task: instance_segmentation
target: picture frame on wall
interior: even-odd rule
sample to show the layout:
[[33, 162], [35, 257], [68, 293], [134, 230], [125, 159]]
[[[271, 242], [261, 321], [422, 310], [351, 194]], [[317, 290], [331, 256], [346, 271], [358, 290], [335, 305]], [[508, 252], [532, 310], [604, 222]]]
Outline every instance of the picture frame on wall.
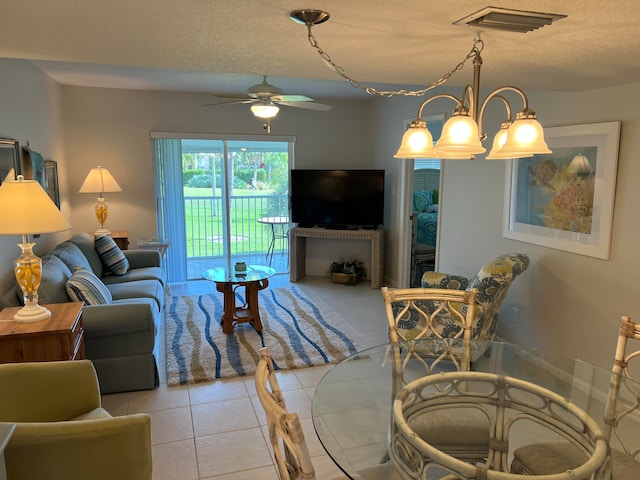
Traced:
[[57, 162], [53, 160], [45, 160], [45, 172], [44, 176], [45, 184], [45, 189], [50, 197], [60, 210], [60, 198], [58, 181]]
[[7, 180], [15, 180], [21, 173], [21, 163], [19, 142], [12, 139], [0, 138], [0, 185]]
[[43, 157], [39, 152], [32, 150], [27, 141], [27, 146], [23, 147], [26, 154], [24, 172], [25, 170], [25, 178], [30, 178], [39, 182], [46, 191], [45, 172], [45, 161]]
[[609, 259], [616, 183], [620, 129], [620, 121], [544, 128], [546, 142], [553, 153], [511, 160], [506, 164], [503, 236], [507, 238], [602, 259]]

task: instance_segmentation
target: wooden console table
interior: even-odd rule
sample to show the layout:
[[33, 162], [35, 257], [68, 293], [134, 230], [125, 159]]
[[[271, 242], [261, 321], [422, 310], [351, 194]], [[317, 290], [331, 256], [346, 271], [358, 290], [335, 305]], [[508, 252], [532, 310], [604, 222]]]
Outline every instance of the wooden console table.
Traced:
[[351, 230], [339, 230], [320, 228], [313, 228], [295, 227], [290, 230], [290, 281], [295, 283], [305, 276], [306, 262], [306, 238], [332, 239], [347, 240], [366, 240], [371, 242], [370, 270], [371, 288], [381, 288], [383, 279], [384, 251], [384, 229], [370, 230], [365, 229]]
[[[114, 241], [118, 247], [122, 250], [127, 250], [129, 243], [128, 235], [128, 231], [112, 231], [109, 235]], [[94, 232], [90, 232], [90, 236], [94, 237]]]
[[20, 323], [11, 321], [14, 315], [21, 307], [12, 307], [6, 308], [0, 312], [0, 363], [10, 363], [36, 361], [57, 361], [81, 359], [85, 359], [84, 342], [84, 334], [82, 320], [82, 302], [59, 303], [43, 305], [52, 312], [49, 319], [28, 323]]

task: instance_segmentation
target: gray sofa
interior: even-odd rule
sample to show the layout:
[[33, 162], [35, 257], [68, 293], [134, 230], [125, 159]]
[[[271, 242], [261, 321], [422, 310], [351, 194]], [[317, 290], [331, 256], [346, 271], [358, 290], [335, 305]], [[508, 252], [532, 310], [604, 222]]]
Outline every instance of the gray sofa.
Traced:
[[101, 394], [154, 388], [158, 386], [158, 374], [156, 360], [158, 327], [164, 307], [165, 283], [165, 273], [161, 267], [159, 251], [151, 250], [123, 250], [130, 267], [124, 275], [115, 275], [110, 273], [95, 248], [93, 238], [87, 234], [76, 234], [71, 239], [60, 244], [49, 254], [42, 256], [43, 265], [42, 280], [39, 290], [39, 304], [60, 303], [72, 301], [67, 292], [67, 282], [78, 265], [93, 272], [105, 285], [111, 294], [113, 300], [107, 304], [83, 306], [83, 318], [86, 357], [92, 361], [98, 375]]

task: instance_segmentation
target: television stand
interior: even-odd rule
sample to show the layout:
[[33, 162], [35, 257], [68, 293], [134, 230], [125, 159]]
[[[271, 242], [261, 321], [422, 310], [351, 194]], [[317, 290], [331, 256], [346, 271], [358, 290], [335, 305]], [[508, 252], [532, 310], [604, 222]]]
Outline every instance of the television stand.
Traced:
[[371, 288], [379, 289], [382, 285], [384, 262], [384, 229], [368, 230], [363, 229], [353, 230], [343, 230], [320, 228], [313, 228], [295, 227], [290, 229], [290, 280], [293, 284], [306, 275], [306, 242], [307, 238], [350, 240], [367, 240], [371, 242], [370, 271]]

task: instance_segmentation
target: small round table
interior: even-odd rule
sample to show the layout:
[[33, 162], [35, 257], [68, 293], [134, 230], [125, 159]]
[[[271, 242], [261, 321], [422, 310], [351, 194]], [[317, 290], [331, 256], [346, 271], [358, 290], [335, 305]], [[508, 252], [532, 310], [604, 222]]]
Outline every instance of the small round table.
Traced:
[[[258, 292], [266, 288], [269, 283], [268, 278], [276, 273], [275, 269], [266, 266], [254, 265], [248, 265], [246, 271], [237, 271], [232, 267], [218, 267], [206, 270], [202, 275], [204, 279], [216, 282], [216, 289], [224, 295], [222, 326], [224, 333], [230, 334], [234, 333], [234, 326], [238, 323], [250, 322], [258, 333], [262, 331], [262, 325], [259, 312], [258, 297]], [[245, 286], [245, 304], [236, 306], [236, 288]]]
[[[271, 239], [267, 251], [266, 257], [269, 261], [269, 265], [271, 266], [274, 253], [276, 238], [282, 242], [286, 241], [288, 238], [288, 231], [285, 227], [289, 225], [289, 218], [285, 216], [274, 216], [272, 217], [264, 217], [257, 220], [258, 223], [270, 225], [271, 229]], [[276, 225], [278, 225], [280, 229], [277, 233], [276, 229]]]

